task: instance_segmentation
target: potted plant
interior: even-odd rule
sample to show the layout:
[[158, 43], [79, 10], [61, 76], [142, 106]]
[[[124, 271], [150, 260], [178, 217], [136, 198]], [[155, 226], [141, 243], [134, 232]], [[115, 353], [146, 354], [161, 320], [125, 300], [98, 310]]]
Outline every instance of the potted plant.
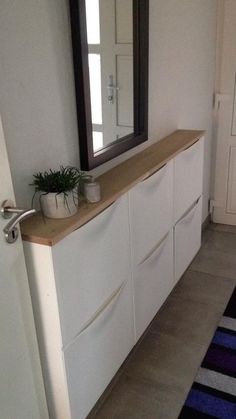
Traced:
[[39, 199], [41, 210], [46, 217], [53, 218], [66, 218], [76, 214], [78, 207], [78, 188], [83, 179], [87, 179], [89, 176], [85, 174], [75, 167], [65, 167], [61, 166], [59, 170], [51, 170], [37, 173], [33, 175], [33, 182], [31, 185], [35, 187], [35, 191], [32, 202], [36, 194], [39, 194]]

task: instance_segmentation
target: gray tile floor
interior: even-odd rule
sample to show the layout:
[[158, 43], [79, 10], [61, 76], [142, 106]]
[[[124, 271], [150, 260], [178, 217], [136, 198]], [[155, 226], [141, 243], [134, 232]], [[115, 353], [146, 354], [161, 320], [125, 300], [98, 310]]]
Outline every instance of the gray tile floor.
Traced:
[[89, 416], [90, 419], [176, 419], [179, 413], [218, 323], [236, 283], [236, 227], [217, 225], [211, 224], [203, 234], [202, 246], [198, 254], [155, 318], [148, 330], [130, 355], [105, 393]]

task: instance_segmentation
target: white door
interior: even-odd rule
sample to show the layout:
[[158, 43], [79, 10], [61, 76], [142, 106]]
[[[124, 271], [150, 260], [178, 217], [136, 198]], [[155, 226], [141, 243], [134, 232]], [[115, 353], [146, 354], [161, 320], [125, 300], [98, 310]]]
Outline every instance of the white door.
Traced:
[[[104, 145], [105, 146], [112, 142], [133, 132], [133, 36], [133, 15], [132, 0], [100, 0], [100, 16], [101, 38], [101, 69], [102, 91], [102, 108], [104, 123], [103, 127]], [[115, 86], [110, 88], [107, 86]]]
[[214, 206], [213, 217], [214, 222], [236, 225], [236, 46], [236, 0], [227, 0], [219, 2], [221, 6], [219, 20], [219, 58], [219, 73], [216, 100], [217, 142], [215, 176]]
[[87, 33], [89, 57], [90, 87], [93, 130], [94, 151], [107, 146], [114, 141], [133, 132], [134, 128], [133, 123], [133, 20], [133, 0], [86, 0]]
[[[32, 310], [25, 265], [22, 244], [20, 236], [14, 244], [8, 244], [4, 238], [3, 229], [9, 220], [3, 219], [0, 215], [0, 415], [1, 419], [47, 419], [48, 417], [40, 365], [33, 319]], [[0, 204], [7, 199], [14, 200], [13, 188], [1, 121], [0, 119]]]

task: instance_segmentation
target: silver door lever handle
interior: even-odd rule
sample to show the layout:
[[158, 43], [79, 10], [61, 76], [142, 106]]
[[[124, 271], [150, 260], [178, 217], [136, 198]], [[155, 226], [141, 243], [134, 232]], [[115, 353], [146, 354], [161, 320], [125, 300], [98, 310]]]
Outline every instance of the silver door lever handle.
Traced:
[[30, 216], [36, 212], [36, 210], [34, 209], [23, 209], [15, 207], [14, 207], [12, 202], [8, 200], [7, 200], [2, 203], [1, 209], [0, 207], [0, 212], [3, 218], [7, 219], [11, 218], [13, 214], [16, 214], [8, 223], [3, 230], [6, 240], [9, 243], [13, 243], [17, 240], [19, 233], [18, 229], [17, 229], [16, 225]]
[[19, 223], [27, 218], [36, 212], [36, 210], [34, 209], [30, 209], [28, 210], [24, 210], [16, 213], [18, 214], [10, 221], [9, 222], [4, 229], [4, 233], [6, 233], [10, 230], [14, 229], [15, 226]]

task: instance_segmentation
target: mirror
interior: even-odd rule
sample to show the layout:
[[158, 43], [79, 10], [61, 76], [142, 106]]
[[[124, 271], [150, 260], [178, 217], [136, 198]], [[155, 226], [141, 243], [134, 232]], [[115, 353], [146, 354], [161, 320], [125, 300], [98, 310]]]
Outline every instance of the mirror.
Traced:
[[73, 51], [79, 137], [81, 170], [89, 170], [107, 161], [147, 140], [148, 114], [148, 0], [70, 0]]

